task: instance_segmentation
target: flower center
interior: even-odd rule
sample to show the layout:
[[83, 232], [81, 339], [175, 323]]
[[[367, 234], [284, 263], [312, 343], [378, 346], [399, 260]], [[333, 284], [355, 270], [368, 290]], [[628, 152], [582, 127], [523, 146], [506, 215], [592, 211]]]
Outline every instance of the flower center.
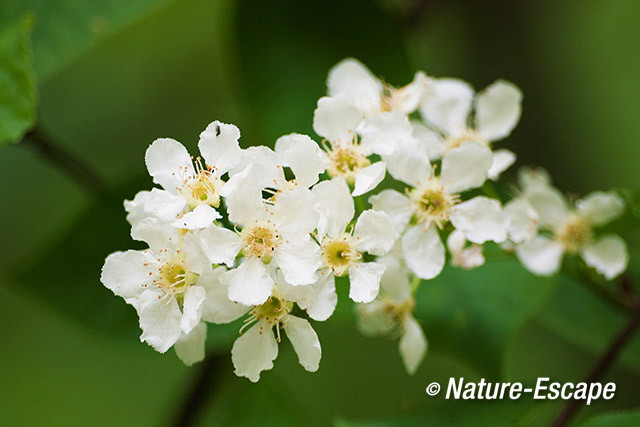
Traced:
[[328, 154], [331, 162], [328, 169], [329, 174], [333, 177], [338, 176], [343, 177], [352, 185], [355, 181], [355, 174], [361, 169], [371, 164], [368, 158], [360, 152], [357, 145], [353, 144], [349, 146], [340, 146], [334, 149]]
[[274, 225], [269, 221], [257, 222], [254, 226], [246, 227], [241, 231], [241, 236], [244, 242], [244, 247], [242, 251], [243, 255], [249, 257], [261, 258], [266, 263], [270, 262], [273, 254], [279, 245], [280, 237]]
[[555, 234], [556, 240], [563, 244], [567, 252], [572, 253], [578, 252], [581, 248], [590, 243], [593, 237], [593, 233], [591, 227], [587, 221], [573, 214], [567, 221]]
[[190, 208], [193, 209], [198, 206], [204, 204], [212, 206], [217, 208], [220, 203], [220, 195], [218, 194], [218, 190], [223, 184], [222, 180], [213, 176], [211, 172], [207, 170], [201, 170], [192, 178], [187, 180], [181, 191], [187, 200]]
[[324, 265], [330, 268], [336, 276], [340, 277], [345, 275], [350, 267], [363, 256], [354, 247], [351, 236], [348, 234], [344, 234], [343, 236], [333, 239], [328, 238], [323, 241], [322, 248], [322, 258]]
[[[279, 325], [284, 326], [293, 307], [293, 303], [275, 296], [271, 296], [266, 302], [258, 306], [254, 306], [247, 319], [245, 319], [243, 327], [239, 330], [242, 335], [243, 330], [254, 324], [255, 322], [266, 321], [269, 326], [268, 331], [276, 325], [276, 338], [279, 343], [280, 339]], [[264, 324], [260, 324], [259, 326], [261, 335], [264, 331]]]
[[252, 314], [257, 320], [264, 319], [269, 322], [269, 324], [273, 326], [285, 321], [293, 307], [293, 303], [276, 297], [272, 296], [263, 304], [259, 306], [254, 306]]
[[165, 296], [175, 296], [178, 300], [181, 303], [186, 289], [197, 281], [198, 275], [187, 270], [182, 259], [173, 259], [162, 264], [159, 269], [159, 278], [154, 280], [154, 284], [165, 292]]
[[409, 196], [415, 205], [414, 220], [417, 223], [436, 223], [441, 229], [449, 219], [449, 213], [452, 207], [459, 202], [459, 196], [454, 194], [450, 194], [445, 191], [444, 187], [441, 186], [438, 178], [430, 178], [426, 185], [414, 189], [409, 192]]

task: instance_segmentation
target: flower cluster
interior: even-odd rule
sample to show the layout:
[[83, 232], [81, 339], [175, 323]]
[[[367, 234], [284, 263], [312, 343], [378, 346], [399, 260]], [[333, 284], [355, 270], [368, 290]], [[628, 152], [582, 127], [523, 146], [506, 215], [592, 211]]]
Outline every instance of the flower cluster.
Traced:
[[[563, 254], [579, 254], [586, 264], [610, 279], [620, 274], [628, 265], [625, 241], [615, 235], [597, 235], [597, 229], [622, 213], [625, 204], [615, 193], [593, 193], [571, 207], [542, 170], [524, 170], [520, 176], [520, 191], [507, 203], [472, 190], [483, 188], [517, 160], [513, 152], [492, 147], [495, 142], [508, 136], [520, 118], [522, 94], [513, 84], [499, 80], [478, 94], [461, 80], [432, 78], [419, 71], [407, 86], [395, 88], [375, 77], [363, 64], [348, 58], [329, 71], [327, 96], [319, 98], [313, 119], [313, 129], [322, 138], [320, 145], [307, 135], [292, 134], [279, 137], [273, 149], [262, 146], [243, 149], [239, 145], [240, 132], [236, 126], [215, 121], [202, 132], [198, 144], [200, 156], [192, 158], [183, 145], [172, 139], [156, 139], [147, 150], [145, 160], [152, 179], [160, 188], [140, 192], [125, 205], [133, 239], [146, 243], [148, 250], [111, 253], [105, 261], [100, 281], [137, 310], [143, 340], [161, 353], [172, 347], [187, 366], [204, 358], [207, 323], [222, 324], [246, 318], [231, 352], [236, 374], [257, 382], [261, 372], [272, 368], [283, 332], [290, 340], [302, 366], [309, 371], [317, 371], [321, 357], [320, 341], [309, 320], [324, 321], [332, 315], [338, 302], [335, 277], [348, 277], [350, 299], [356, 303], [359, 329], [366, 334], [399, 338], [399, 351], [409, 374], [418, 368], [428, 347], [424, 332], [414, 316], [415, 294], [421, 282], [439, 276], [448, 257], [451, 265], [470, 270], [485, 263], [482, 244], [492, 241], [515, 253], [529, 271], [545, 276], [558, 271]], [[402, 192], [390, 188], [375, 191], [388, 174]]]

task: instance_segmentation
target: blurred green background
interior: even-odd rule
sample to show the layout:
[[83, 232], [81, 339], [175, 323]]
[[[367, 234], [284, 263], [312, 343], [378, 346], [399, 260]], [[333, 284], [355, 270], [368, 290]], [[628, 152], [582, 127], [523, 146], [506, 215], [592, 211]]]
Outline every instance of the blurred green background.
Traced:
[[[356, 57], [393, 85], [404, 85], [420, 68], [434, 76], [461, 77], [480, 90], [498, 78], [510, 79], [524, 91], [523, 118], [511, 137], [499, 144], [518, 153], [518, 165], [541, 165], [550, 171], [557, 187], [580, 195], [595, 189], [626, 188], [637, 191], [640, 178], [638, 139], [640, 132], [640, 50], [637, 44], [640, 3], [633, 1], [370, 1], [130, 0], [4, 0], [0, 5], [0, 27], [9, 25], [33, 13], [32, 50], [38, 94], [37, 129], [100, 175], [107, 190], [86, 190], [32, 147], [22, 143], [0, 147], [0, 290], [4, 304], [0, 314], [0, 426], [172, 425], [201, 368], [185, 368], [172, 352], [162, 356], [140, 342], [134, 310], [99, 284], [99, 274], [106, 255], [115, 250], [140, 247], [130, 240], [121, 201], [153, 185], [144, 167], [144, 150], [157, 137], [174, 137], [195, 153], [198, 134], [213, 120], [234, 123], [242, 130], [242, 145], [272, 145], [278, 136], [292, 132], [312, 133], [314, 103], [324, 94], [327, 70], [345, 56]], [[626, 318], [569, 278], [537, 279], [512, 260], [497, 260], [471, 272], [449, 269], [420, 288], [416, 312], [430, 342], [430, 352], [413, 378], [404, 372], [395, 341], [367, 339], [356, 333], [351, 304], [343, 298], [333, 319], [315, 325], [324, 350], [319, 372], [310, 375], [298, 364], [289, 342], [283, 341], [274, 370], [265, 372], [257, 386], [233, 375], [228, 351], [238, 329], [209, 327], [208, 346], [223, 355], [198, 419], [202, 425], [370, 425], [373, 420], [383, 425], [541, 425], [552, 419], [563, 403], [522, 399], [517, 402], [457, 402], [425, 396], [424, 388], [432, 381], [446, 382], [449, 377], [531, 382], [541, 375], [557, 381], [580, 381]], [[636, 336], [603, 380], [618, 383], [616, 397], [580, 411], [579, 422], [595, 417], [589, 425], [638, 425], [637, 414], [614, 415], [640, 406], [640, 339]], [[630, 271], [638, 278], [639, 233], [626, 233], [631, 249]]]

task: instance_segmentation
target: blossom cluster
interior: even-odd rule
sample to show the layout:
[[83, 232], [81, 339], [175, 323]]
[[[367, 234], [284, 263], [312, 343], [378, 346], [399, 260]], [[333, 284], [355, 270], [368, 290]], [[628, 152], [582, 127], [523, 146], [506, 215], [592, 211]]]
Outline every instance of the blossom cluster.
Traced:
[[[102, 284], [135, 308], [140, 318], [141, 339], [161, 353], [172, 347], [188, 366], [204, 358], [207, 323], [222, 324], [245, 318], [230, 354], [236, 374], [257, 382], [262, 371], [272, 369], [282, 334], [290, 340], [303, 368], [316, 372], [322, 355], [320, 341], [309, 320], [324, 321], [333, 314], [337, 304], [336, 277], [348, 277], [350, 299], [356, 303], [359, 329], [366, 334], [398, 338], [400, 355], [409, 374], [420, 366], [428, 345], [424, 332], [414, 315], [414, 296], [421, 282], [438, 276], [446, 263], [468, 270], [484, 264], [483, 243], [494, 242], [517, 257], [533, 274], [550, 275], [559, 270], [563, 254], [579, 254], [586, 264], [610, 280], [627, 268], [627, 248], [620, 236], [598, 234], [597, 229], [623, 213], [625, 203], [614, 193], [596, 192], [572, 204], [554, 187], [545, 171], [530, 169], [520, 172], [520, 188], [506, 204], [478, 191], [516, 162], [515, 153], [493, 145], [510, 134], [521, 116], [522, 93], [514, 84], [499, 79], [478, 94], [463, 80], [430, 77], [419, 71], [408, 85], [395, 88], [377, 78], [355, 59], [344, 59], [329, 72], [327, 95], [318, 100], [312, 127], [321, 139], [320, 144], [307, 135], [291, 134], [280, 137], [272, 149], [264, 146], [241, 148], [239, 128], [215, 120], [199, 135], [199, 156], [193, 158], [182, 144], [172, 139], [157, 139], [146, 149], [145, 164], [157, 187], [124, 202], [132, 238], [145, 243], [149, 249], [113, 253], [106, 258], [101, 277]], [[403, 191], [379, 188], [384, 181]]]

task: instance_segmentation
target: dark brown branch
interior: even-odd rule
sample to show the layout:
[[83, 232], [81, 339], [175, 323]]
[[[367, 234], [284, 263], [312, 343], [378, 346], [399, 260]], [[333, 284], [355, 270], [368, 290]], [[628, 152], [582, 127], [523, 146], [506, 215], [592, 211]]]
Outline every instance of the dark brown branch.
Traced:
[[178, 427], [186, 427], [196, 425], [203, 408], [208, 401], [216, 383], [219, 382], [223, 370], [219, 368], [224, 365], [224, 354], [212, 354], [207, 356], [202, 363], [200, 371], [192, 386], [189, 388], [189, 392], [171, 425]]
[[[621, 287], [627, 298], [627, 304], [631, 309], [631, 316], [628, 322], [609, 345], [588, 374], [583, 380], [584, 383], [590, 384], [598, 381], [615, 362], [620, 352], [634, 335], [640, 323], [640, 301], [634, 291], [628, 276], [624, 275], [620, 280]], [[555, 427], [567, 426], [575, 416], [581, 407], [581, 400], [572, 399], [567, 402], [552, 424]]]
[[24, 145], [32, 147], [42, 156], [62, 172], [68, 176], [76, 183], [89, 193], [94, 195], [101, 194], [105, 189], [105, 185], [101, 177], [97, 175], [94, 171], [72, 154], [43, 134], [42, 130], [36, 127], [33, 130], [26, 134], [22, 142]]

